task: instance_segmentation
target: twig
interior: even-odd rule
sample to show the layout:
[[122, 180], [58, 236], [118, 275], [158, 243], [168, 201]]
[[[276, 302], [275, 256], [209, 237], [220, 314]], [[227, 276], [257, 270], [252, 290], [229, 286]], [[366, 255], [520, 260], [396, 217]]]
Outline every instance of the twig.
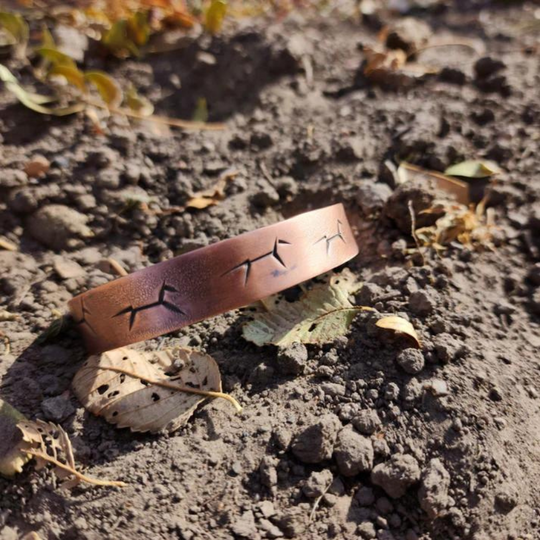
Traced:
[[127, 276], [128, 274], [127, 270], [117, 261], [111, 257], [110, 256], [107, 260], [113, 270], [120, 276]]
[[200, 395], [205, 397], [222, 398], [228, 401], [236, 408], [237, 412], [241, 412], [242, 408], [235, 398], [228, 394], [222, 392], [201, 390], [188, 387], [184, 387], [164, 381], [157, 381], [140, 375], [134, 372], [120, 368], [112, 367], [92, 366], [93, 369], [100, 370], [107, 370], [128, 375], [154, 385], [176, 390], [178, 391]]
[[333, 482], [334, 479], [332, 478], [328, 485], [324, 490], [322, 494], [315, 500], [313, 507], [310, 513], [309, 522], [311, 523], [313, 520], [315, 516], [316, 511], [320, 503], [320, 502], [331, 486]]
[[120, 481], [112, 481], [100, 480], [89, 477], [78, 471], [64, 464], [52, 457], [41, 452], [30, 449], [21, 449], [21, 451], [49, 462], [60, 468], [69, 472], [82, 481], [90, 484], [104, 486], [111, 486], [124, 487], [128, 485]]
[[415, 242], [417, 249], [420, 254], [422, 258], [422, 263], [425, 267], [425, 257], [421, 250], [421, 246], [418, 238], [416, 234], [416, 218], [413, 206], [412, 200], [409, 200], [407, 204], [409, 212], [411, 219], [411, 234]]

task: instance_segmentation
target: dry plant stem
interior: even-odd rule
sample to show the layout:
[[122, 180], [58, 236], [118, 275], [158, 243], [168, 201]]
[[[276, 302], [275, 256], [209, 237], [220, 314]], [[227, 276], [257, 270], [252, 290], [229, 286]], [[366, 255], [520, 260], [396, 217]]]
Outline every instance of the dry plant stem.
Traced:
[[129, 274], [128, 273], [119, 262], [114, 259], [110, 257], [107, 260], [109, 263], [112, 269], [120, 276], [126, 276]]
[[100, 480], [89, 477], [70, 467], [64, 464], [52, 457], [40, 452], [29, 449], [22, 449], [23, 452], [45, 460], [53, 464], [58, 467], [71, 473], [82, 481], [90, 484], [102, 486], [106, 486], [127, 487], [126, 483], [119, 481], [112, 481]]
[[322, 499], [329, 489], [333, 482], [333, 478], [332, 481], [328, 483], [328, 484], [321, 495], [315, 500], [313, 507], [310, 513], [309, 522], [310, 523], [312, 522], [315, 516], [315, 514], [320, 503]]
[[416, 234], [416, 218], [414, 210], [412, 201], [410, 199], [407, 204], [411, 219], [411, 234], [415, 242], [417, 249], [420, 254], [422, 258], [422, 264], [425, 265], [425, 257], [421, 250], [420, 242]]
[[221, 392], [200, 390], [192, 388], [179, 386], [165, 381], [157, 381], [137, 374], [128, 370], [124, 370], [120, 368], [108, 367], [96, 367], [96, 370], [107, 370], [128, 375], [154, 385], [172, 389], [183, 392], [200, 395], [205, 397], [222, 398], [228, 401], [236, 408], [237, 412], [242, 412], [242, 407], [233, 397], [228, 394]]
[[312, 321], [312, 324], [315, 324], [322, 319], [332, 314], [343, 311], [377, 311], [371, 307], [363, 306], [352, 306], [350, 307], [345, 307], [337, 309], [332, 310], [326, 313], [324, 313], [319, 316]]
[[469, 43], [461, 42], [449, 42], [447, 43], [443, 43], [428, 45], [419, 48], [411, 52], [406, 56], [407, 60], [412, 57], [426, 50], [435, 48], [448, 47], [462, 47], [467, 48], [473, 51], [473, 52], [477, 52], [474, 46]]
[[124, 108], [118, 107], [113, 107], [109, 105], [88, 99], [84, 99], [88, 104], [108, 111], [113, 114], [124, 115], [128, 117], [163, 124], [188, 130], [221, 130], [225, 129], [225, 125], [221, 123], [207, 123], [176, 119], [156, 115], [146, 116]]

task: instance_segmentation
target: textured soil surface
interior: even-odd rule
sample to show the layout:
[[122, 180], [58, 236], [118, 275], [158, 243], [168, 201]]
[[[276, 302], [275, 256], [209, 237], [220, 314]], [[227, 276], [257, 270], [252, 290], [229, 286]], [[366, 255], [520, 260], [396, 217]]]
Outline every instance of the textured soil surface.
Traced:
[[[12, 540], [32, 530], [45, 539], [110, 539], [349, 538], [392, 540], [535, 540], [540, 538], [540, 143], [540, 63], [535, 34], [521, 30], [534, 17], [532, 5], [464, 2], [448, 8], [426, 1], [427, 9], [413, 11], [413, 36], [430, 30], [439, 41], [472, 41], [475, 48], [433, 48], [418, 59], [443, 71], [382, 88], [365, 79], [361, 70], [361, 46], [376, 44], [379, 26], [399, 22], [403, 16], [381, 14], [359, 23], [351, 20], [292, 17], [277, 24], [241, 27], [222, 38], [202, 38], [182, 50], [143, 59], [90, 64], [110, 71], [124, 84], [131, 81], [155, 103], [158, 114], [189, 118], [199, 97], [207, 97], [211, 120], [226, 122], [227, 130], [212, 132], [157, 131], [153, 125], [131, 125], [123, 118], [110, 118], [105, 136], [96, 135], [85, 117], [50, 119], [29, 112], [0, 90], [0, 234], [20, 248], [18, 252], [0, 251], [0, 305], [20, 318], [0, 324], [12, 347], [8, 354], [0, 343], [0, 395], [29, 417], [59, 422], [72, 437], [77, 459], [94, 476], [126, 481], [126, 489], [78, 487], [68, 493], [57, 491], [54, 476], [29, 466], [13, 480], [0, 479], [0, 538]], [[230, 313], [141, 345], [149, 350], [181, 343], [211, 353], [221, 368], [224, 388], [245, 406], [240, 415], [224, 400], [215, 400], [197, 412], [187, 426], [169, 435], [131, 434], [85, 412], [69, 389], [72, 378], [86, 354], [74, 329], [45, 343], [34, 343], [71, 296], [117, 277], [105, 259], [112, 256], [130, 272], [195, 248], [334, 202], [345, 203], [362, 251], [348, 266], [364, 283], [356, 302], [409, 317], [423, 338], [422, 353], [378, 333], [372, 315], [358, 316], [347, 336], [326, 347], [258, 348], [241, 337], [242, 313]], [[488, 157], [503, 168], [490, 198], [497, 222], [495, 249], [472, 250], [455, 244], [441, 254], [411, 255], [407, 200], [422, 201], [428, 194], [396, 188], [387, 162], [403, 159], [438, 171], [465, 159]], [[126, 205], [127, 200], [142, 197], [153, 210], [184, 204], [191, 193], [212, 186], [229, 167], [239, 172], [219, 206], [169, 215]], [[51, 161], [49, 172], [39, 180], [23, 174], [25, 164], [39, 154]]]

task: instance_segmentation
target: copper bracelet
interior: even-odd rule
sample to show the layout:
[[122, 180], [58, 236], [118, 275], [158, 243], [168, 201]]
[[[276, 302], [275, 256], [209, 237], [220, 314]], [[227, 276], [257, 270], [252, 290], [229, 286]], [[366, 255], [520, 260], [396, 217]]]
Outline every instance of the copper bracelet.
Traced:
[[155, 337], [219, 314], [242, 307], [312, 278], [346, 262], [358, 254], [358, 248], [342, 204], [331, 206], [299, 215], [290, 219], [195, 250], [113, 281], [74, 297], [69, 303], [70, 312], [83, 335], [90, 353], [101, 352]]

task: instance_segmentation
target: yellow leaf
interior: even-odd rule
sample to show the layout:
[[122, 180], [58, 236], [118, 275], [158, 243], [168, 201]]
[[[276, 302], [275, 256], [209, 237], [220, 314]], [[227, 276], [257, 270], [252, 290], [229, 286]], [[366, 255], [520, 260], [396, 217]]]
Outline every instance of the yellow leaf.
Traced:
[[222, 26], [226, 13], [227, 9], [227, 2], [224, 0], [212, 0], [206, 12], [205, 17], [205, 27], [207, 31], [211, 34], [217, 34], [220, 30]]
[[116, 81], [106, 73], [99, 71], [89, 71], [84, 74], [85, 80], [93, 84], [97, 89], [104, 102], [110, 107], [115, 108], [121, 104], [123, 97], [121, 89]]
[[76, 62], [72, 58], [56, 49], [55, 48], [41, 47], [36, 52], [46, 60], [50, 62], [54, 66], [67, 66], [72, 68], [77, 69]]
[[24, 49], [25, 48], [29, 38], [29, 29], [27, 24], [23, 17], [19, 14], [4, 12], [0, 12], [0, 26], [12, 37], [16, 44], [20, 46]]
[[145, 45], [147, 42], [149, 37], [150, 29], [148, 22], [148, 15], [144, 12], [136, 12], [127, 20], [126, 24], [127, 36], [135, 45], [140, 46]]
[[446, 169], [445, 174], [452, 176], [459, 176], [469, 178], [483, 178], [499, 174], [501, 171], [497, 164], [491, 161], [483, 160], [467, 160], [452, 166]]
[[403, 334], [411, 338], [420, 349], [421, 347], [421, 343], [416, 331], [411, 323], [405, 319], [401, 317], [397, 316], [386, 316], [377, 321], [376, 326], [385, 329], [391, 330], [401, 334]]
[[83, 92], [86, 92], [85, 78], [83, 73], [75, 66], [57, 64], [52, 66], [48, 73], [50, 75], [59, 75], [64, 77], [69, 83], [78, 88]]

